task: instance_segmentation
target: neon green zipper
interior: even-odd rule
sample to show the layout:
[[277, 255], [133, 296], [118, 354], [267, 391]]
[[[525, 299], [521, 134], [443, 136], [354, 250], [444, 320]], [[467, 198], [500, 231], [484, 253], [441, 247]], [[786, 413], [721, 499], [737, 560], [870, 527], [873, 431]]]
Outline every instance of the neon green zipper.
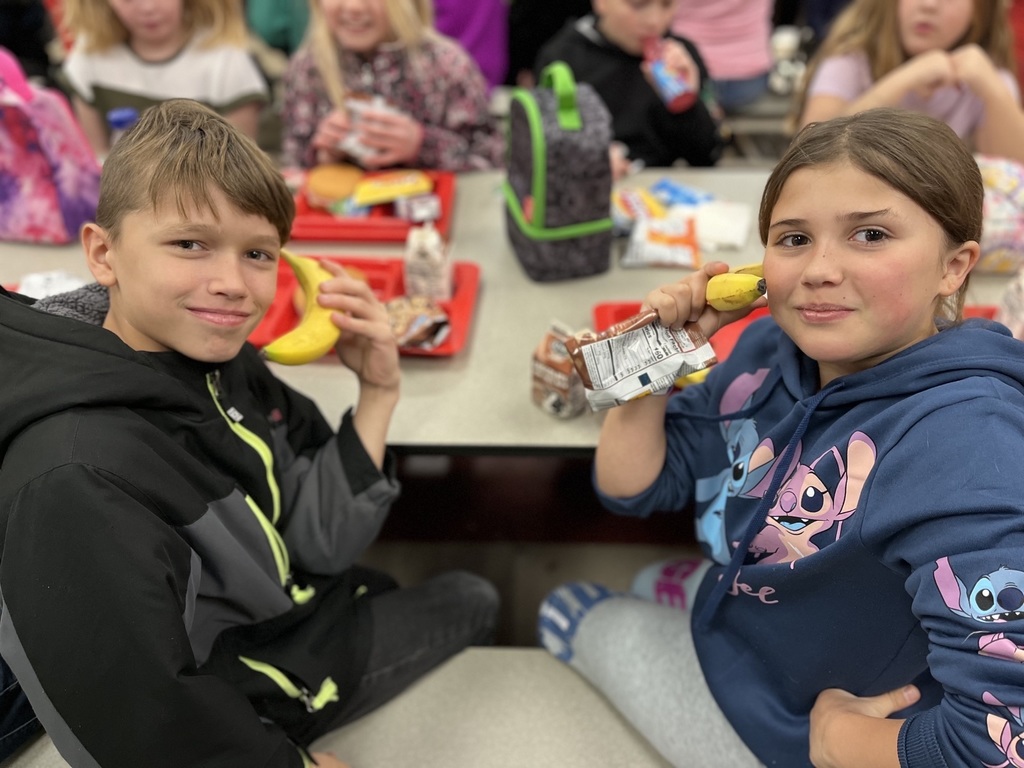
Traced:
[[217, 392], [217, 386], [214, 379], [215, 374], [207, 374], [207, 386], [218, 410], [234, 433], [256, 452], [260, 457], [265, 467], [267, 484], [271, 493], [273, 507], [271, 521], [276, 524], [280, 515], [280, 491], [273, 473], [273, 455], [268, 445], [257, 435], [230, 417], [224, 410], [219, 400]]
[[285, 542], [274, 524], [280, 518], [280, 491], [273, 473], [273, 455], [269, 447], [260, 437], [230, 417], [225, 411], [219, 400], [214, 372], [206, 376], [208, 389], [218, 410], [232, 431], [259, 455], [266, 469], [266, 476], [274, 506], [273, 515], [270, 520], [252, 497], [246, 493], [245, 499], [266, 537], [273, 555], [282, 587], [288, 590], [292, 600], [297, 604], [305, 604], [315, 595], [315, 588], [311, 586], [303, 588], [291, 583], [290, 559]]
[[284, 673], [272, 665], [239, 655], [239, 660], [251, 669], [268, 677], [289, 697], [301, 701], [309, 713], [314, 713], [320, 711], [330, 703], [339, 701], [338, 687], [331, 677], [326, 677], [323, 681], [318, 692], [314, 695], [309, 689], [297, 685]]

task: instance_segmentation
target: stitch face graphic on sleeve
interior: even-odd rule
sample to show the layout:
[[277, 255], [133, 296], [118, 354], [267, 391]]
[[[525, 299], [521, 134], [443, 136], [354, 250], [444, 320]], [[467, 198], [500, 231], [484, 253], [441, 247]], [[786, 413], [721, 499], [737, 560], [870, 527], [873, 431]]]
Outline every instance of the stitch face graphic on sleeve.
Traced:
[[[954, 572], [947, 556], [937, 560], [934, 579], [945, 604], [956, 615], [972, 619], [982, 625], [998, 625], [1024, 618], [1024, 572], [1004, 566], [978, 579], [970, 590]], [[1018, 662], [1024, 662], [1024, 649], [1001, 632], [978, 634], [978, 652], [982, 655], [996, 657]]]
[[[768, 513], [765, 526], [751, 541], [747, 556], [747, 563], [794, 563], [801, 558], [819, 551], [821, 542], [815, 543], [812, 538], [829, 531], [834, 531], [831, 541], [839, 540], [842, 523], [856, 511], [864, 484], [875, 464], [876, 450], [873, 441], [863, 432], [854, 432], [849, 439], [845, 460], [839, 449], [834, 446], [808, 464], [801, 463], [802, 447], [798, 445], [793, 461]], [[772, 441], [766, 440], [752, 453], [749, 469], [752, 473], [774, 463], [776, 458]], [[755, 497], [763, 495], [771, 481], [772, 473], [767, 472], [748, 495]]]

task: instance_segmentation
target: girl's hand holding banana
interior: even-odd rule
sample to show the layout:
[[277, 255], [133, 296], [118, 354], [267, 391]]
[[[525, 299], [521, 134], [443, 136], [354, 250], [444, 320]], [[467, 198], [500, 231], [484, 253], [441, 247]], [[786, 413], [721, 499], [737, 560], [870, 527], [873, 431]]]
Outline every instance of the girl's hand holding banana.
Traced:
[[723, 326], [742, 318], [755, 308], [766, 306], [762, 264], [747, 265], [730, 272], [728, 265], [722, 262], [711, 262], [679, 281], [661, 287], [648, 294], [643, 303], [644, 307], [655, 309], [662, 324], [678, 328], [689, 322], [697, 322], [708, 338]]

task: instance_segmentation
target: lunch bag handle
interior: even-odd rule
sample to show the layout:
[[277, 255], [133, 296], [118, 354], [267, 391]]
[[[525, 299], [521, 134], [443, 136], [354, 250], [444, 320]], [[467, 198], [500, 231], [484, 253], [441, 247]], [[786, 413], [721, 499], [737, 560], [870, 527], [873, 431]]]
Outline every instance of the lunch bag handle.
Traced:
[[561, 129], [568, 131], [578, 131], [582, 129], [582, 120], [577, 106], [576, 87], [576, 82], [571, 68], [564, 61], [555, 61], [545, 67], [541, 74], [541, 86], [552, 90], [556, 98], [557, 104], [557, 120]]

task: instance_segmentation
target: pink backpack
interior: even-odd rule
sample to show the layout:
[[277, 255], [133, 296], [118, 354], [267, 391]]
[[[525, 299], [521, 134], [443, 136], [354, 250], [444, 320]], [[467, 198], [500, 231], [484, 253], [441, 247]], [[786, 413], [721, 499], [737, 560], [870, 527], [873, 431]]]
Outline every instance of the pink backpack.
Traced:
[[80, 226], [95, 217], [99, 191], [100, 167], [64, 96], [57, 91], [38, 87], [27, 81], [17, 61], [7, 50], [0, 48], [0, 241], [19, 241], [43, 243], [66, 243], [77, 238]]

